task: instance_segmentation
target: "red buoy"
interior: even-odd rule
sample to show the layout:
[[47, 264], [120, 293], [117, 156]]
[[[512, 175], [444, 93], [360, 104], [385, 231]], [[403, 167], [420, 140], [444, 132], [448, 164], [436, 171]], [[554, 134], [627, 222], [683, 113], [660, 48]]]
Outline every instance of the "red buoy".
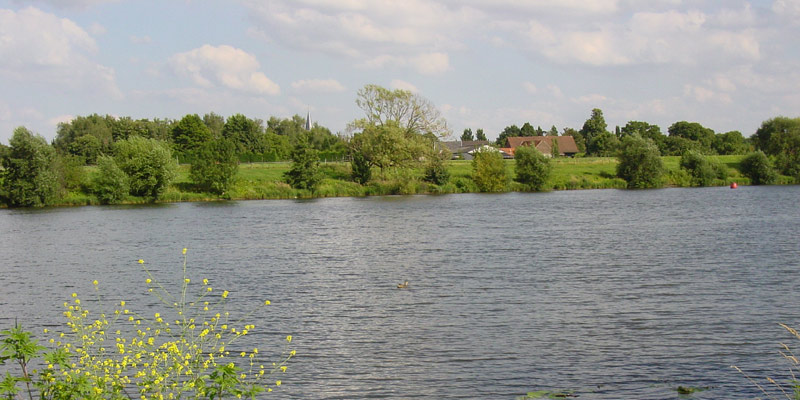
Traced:
[[731, 189], [735, 189], [738, 188], [738, 184], [736, 182], [732, 182], [734, 183], [731, 183], [730, 187]]

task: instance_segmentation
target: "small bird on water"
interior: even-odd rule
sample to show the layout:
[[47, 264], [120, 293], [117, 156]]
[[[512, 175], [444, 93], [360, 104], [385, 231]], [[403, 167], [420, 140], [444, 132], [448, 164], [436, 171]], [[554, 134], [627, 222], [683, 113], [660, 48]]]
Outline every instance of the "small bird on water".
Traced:
[[407, 281], [404, 282], [399, 284], [398, 283], [397, 288], [403, 289], [409, 287], [409, 282]]

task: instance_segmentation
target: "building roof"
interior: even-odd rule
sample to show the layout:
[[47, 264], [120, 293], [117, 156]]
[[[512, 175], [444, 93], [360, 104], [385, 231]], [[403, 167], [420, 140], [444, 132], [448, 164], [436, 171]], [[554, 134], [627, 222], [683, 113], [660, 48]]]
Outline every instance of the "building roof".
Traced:
[[488, 145], [491, 143], [488, 141], [450, 141], [446, 142], [443, 142], [451, 152], [456, 153], [465, 153], [473, 150], [484, 145]]
[[507, 137], [509, 147], [515, 148], [528, 145], [533, 146], [543, 153], [549, 154], [552, 150], [552, 140], [555, 139], [557, 143], [559, 152], [561, 154], [578, 153], [578, 149], [573, 137], [571, 136], [532, 136], [528, 137]]

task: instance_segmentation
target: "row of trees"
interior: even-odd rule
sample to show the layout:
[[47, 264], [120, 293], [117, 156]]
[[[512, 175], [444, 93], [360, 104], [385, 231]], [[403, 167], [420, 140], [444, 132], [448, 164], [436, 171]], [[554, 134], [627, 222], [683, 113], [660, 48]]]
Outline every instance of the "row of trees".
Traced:
[[100, 116], [96, 114], [77, 117], [69, 122], [59, 124], [53, 145], [59, 154], [75, 156], [87, 164], [94, 164], [100, 155], [111, 153], [114, 143], [135, 136], [159, 140], [169, 144], [176, 156], [187, 161], [194, 152], [208, 142], [224, 139], [232, 143], [237, 156], [243, 160], [277, 161], [289, 159], [291, 152], [300, 140], [307, 140], [310, 145], [332, 158], [341, 158], [346, 152], [346, 142], [339, 136], [332, 134], [328, 128], [316, 124], [306, 127], [307, 120], [298, 115], [284, 119], [272, 117], [264, 124], [263, 120], [250, 118], [239, 113], [226, 118], [214, 113], [209, 113], [201, 117], [196, 114], [189, 114], [178, 120], [155, 119], [151, 120], [146, 119], [134, 120], [129, 117]]
[[[452, 155], [439, 139], [450, 135], [447, 123], [432, 103], [420, 96], [404, 90], [391, 90], [375, 85], [367, 85], [358, 92], [356, 103], [366, 115], [348, 124], [349, 137], [336, 136], [318, 125], [309, 130], [304, 129], [304, 120], [298, 116], [288, 119], [270, 119], [265, 130], [261, 122], [238, 114], [225, 119], [214, 114], [186, 116], [178, 121], [129, 119], [97, 116], [80, 117], [69, 123], [60, 125], [58, 135], [52, 145], [23, 127], [15, 131], [8, 147], [0, 145], [0, 200], [11, 206], [35, 206], [48, 204], [68, 190], [78, 190], [95, 195], [101, 202], [112, 203], [134, 196], [156, 199], [162, 195], [175, 175], [176, 157], [191, 162], [190, 179], [195, 190], [224, 196], [234, 183], [242, 155], [260, 151], [280, 151], [293, 161], [284, 178], [292, 187], [313, 192], [322, 180], [320, 157], [333, 149], [349, 156], [353, 181], [366, 185], [377, 171], [380, 179], [387, 179], [387, 171], [423, 169], [423, 180], [438, 185], [445, 185], [450, 178], [443, 162]], [[681, 122], [671, 125], [668, 136], [662, 135], [658, 127], [642, 122], [630, 122], [615, 134], [606, 131], [601, 110], [595, 109], [575, 138], [593, 154], [619, 157], [618, 176], [626, 180], [631, 188], [661, 186], [663, 170], [660, 155], [680, 150], [682, 168], [694, 185], [708, 185], [727, 176], [727, 169], [707, 158], [707, 154], [742, 152], [752, 146], [759, 151], [742, 164], [755, 171], [750, 179], [755, 183], [770, 183], [778, 173], [790, 176], [800, 183], [800, 120], [780, 117], [765, 121], [750, 143], [743, 142], [738, 132], [719, 135], [695, 123]], [[524, 190], [545, 190], [550, 169], [549, 159], [531, 147], [516, 150], [516, 180]], [[500, 152], [489, 150], [478, 152], [473, 163], [473, 181], [479, 191], [505, 190], [509, 181]], [[88, 180], [82, 177], [82, 164], [97, 163], [96, 171]], [[556, 127], [545, 133], [527, 124], [523, 126], [525, 133], [558, 135]], [[472, 139], [472, 131], [467, 129], [461, 139]], [[480, 128], [477, 139], [486, 138]], [[504, 133], [518, 135], [513, 128]]]
[[[663, 134], [659, 126], [640, 121], [630, 121], [623, 127], [616, 126], [614, 133], [609, 131], [601, 109], [593, 109], [590, 116], [579, 130], [565, 127], [560, 134], [564, 136], [573, 136], [580, 151], [591, 156], [615, 156], [622, 147], [622, 138], [635, 135], [652, 140], [662, 156], [681, 155], [687, 151], [694, 151], [709, 155], [714, 154], [726, 155], [731, 154], [744, 154], [753, 150], [753, 144], [738, 131], [734, 131], [716, 134], [712, 129], [704, 127], [699, 123], [682, 121], [672, 124], [668, 129], [668, 135]], [[540, 127], [535, 128], [527, 122], [520, 128], [515, 125], [508, 126], [499, 135], [495, 143], [500, 147], [507, 147], [507, 137], [528, 136], [559, 136], [559, 131], [554, 125], [546, 132]]]

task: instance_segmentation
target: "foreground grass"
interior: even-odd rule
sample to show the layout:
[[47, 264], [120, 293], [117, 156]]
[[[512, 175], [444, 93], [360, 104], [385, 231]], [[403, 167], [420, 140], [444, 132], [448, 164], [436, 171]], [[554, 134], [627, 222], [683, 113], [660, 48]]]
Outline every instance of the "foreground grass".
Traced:
[[[315, 192], [293, 189], [283, 181], [283, 174], [290, 169], [290, 162], [264, 163], [249, 163], [240, 165], [236, 183], [229, 192], [222, 195], [197, 192], [190, 181], [188, 165], [180, 165], [176, 178], [158, 202], [168, 202], [267, 199], [285, 199], [323, 197], [354, 197], [380, 195], [443, 194], [478, 192], [472, 180], [472, 161], [455, 160], [445, 163], [452, 177], [446, 185], [435, 185], [422, 181], [423, 170], [373, 170], [373, 180], [365, 185], [360, 185], [350, 180], [350, 165], [346, 163], [323, 163], [321, 167], [325, 177]], [[553, 190], [599, 189], [606, 188], [626, 188], [626, 182], [616, 176], [617, 159], [609, 157], [587, 157], [583, 158], [559, 158], [552, 160], [553, 168], [548, 186]], [[680, 157], [662, 157], [666, 170], [662, 184], [666, 187], [691, 187], [690, 176], [679, 167]], [[728, 178], [713, 182], [718, 186], [725, 186], [735, 182], [741, 185], [748, 185], [750, 180], [740, 174], [739, 165], [744, 156], [735, 155], [731, 156], [711, 156], [728, 168]], [[58, 205], [84, 205], [99, 204], [98, 200], [92, 195], [77, 191], [67, 193]], [[523, 190], [514, 180], [514, 160], [504, 160], [511, 179], [508, 190], [513, 191]], [[132, 204], [148, 203], [147, 199], [130, 196], [123, 203]], [[791, 183], [790, 177], [781, 177], [778, 183], [784, 184]]]

